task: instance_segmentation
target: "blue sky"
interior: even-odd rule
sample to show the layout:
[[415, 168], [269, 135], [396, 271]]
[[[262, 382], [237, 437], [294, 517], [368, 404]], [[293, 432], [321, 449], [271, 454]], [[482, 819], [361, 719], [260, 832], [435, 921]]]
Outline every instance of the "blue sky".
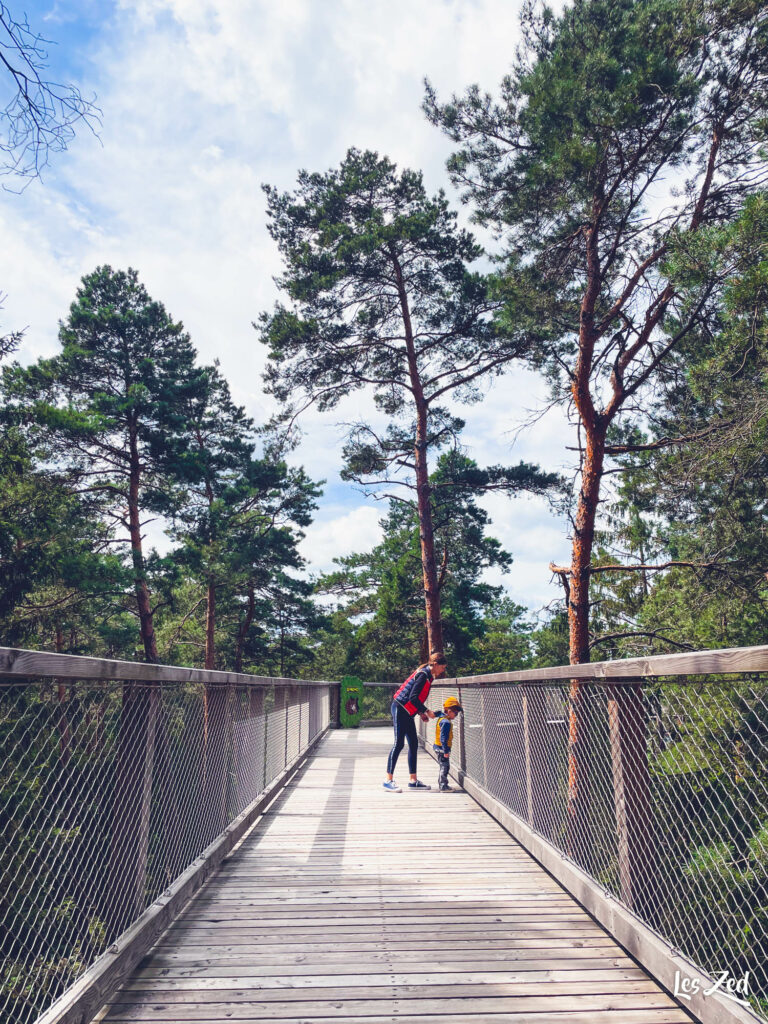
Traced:
[[[0, 219], [6, 244], [0, 253], [0, 288], [6, 297], [2, 318], [5, 329], [26, 327], [23, 360], [56, 350], [56, 324], [65, 314], [80, 277], [102, 263], [136, 267], [151, 293], [187, 326], [204, 362], [218, 357], [237, 398], [258, 421], [272, 410], [260, 387], [264, 356], [250, 323], [278, 297], [272, 278], [280, 270], [273, 243], [266, 232], [262, 181], [290, 189], [300, 167], [323, 170], [339, 162], [349, 146], [375, 149], [405, 166], [422, 168], [428, 189], [452, 192], [443, 164], [451, 148], [420, 112], [425, 74], [444, 96], [473, 82], [494, 91], [514, 57], [519, 3], [502, 0], [243, 0], [50, 0], [25, 6], [32, 27], [57, 44], [49, 47], [52, 79], [77, 82], [86, 96], [95, 93], [104, 118], [99, 140], [82, 130], [68, 152], [54, 157], [42, 183], [34, 182], [22, 195], [0, 194]], [[369, 409], [364, 395], [329, 414], [310, 414], [304, 422], [305, 437], [296, 457], [313, 477], [327, 480], [322, 506], [302, 546], [312, 571], [327, 569], [333, 556], [366, 549], [377, 541], [383, 507], [339, 479], [342, 423]], [[533, 460], [550, 470], [569, 465], [570, 429], [556, 410], [514, 440], [516, 426], [546, 400], [546, 388], [534, 375], [517, 369], [493, 387], [481, 405], [457, 410], [467, 421], [464, 443], [480, 464]], [[567, 556], [566, 524], [553, 518], [542, 499], [490, 497], [484, 502], [493, 519], [492, 531], [515, 557], [504, 584], [515, 599], [535, 609], [559, 596], [546, 566]]]

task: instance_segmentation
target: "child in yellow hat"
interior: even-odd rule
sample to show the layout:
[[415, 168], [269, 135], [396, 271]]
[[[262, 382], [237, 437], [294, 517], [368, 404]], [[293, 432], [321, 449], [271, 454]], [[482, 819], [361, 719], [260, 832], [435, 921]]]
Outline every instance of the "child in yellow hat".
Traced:
[[453, 734], [453, 721], [459, 713], [463, 710], [457, 698], [449, 695], [444, 702], [442, 711], [437, 716], [434, 749], [436, 753], [439, 766], [439, 790], [443, 792], [450, 791], [452, 787], [448, 783], [448, 776]]

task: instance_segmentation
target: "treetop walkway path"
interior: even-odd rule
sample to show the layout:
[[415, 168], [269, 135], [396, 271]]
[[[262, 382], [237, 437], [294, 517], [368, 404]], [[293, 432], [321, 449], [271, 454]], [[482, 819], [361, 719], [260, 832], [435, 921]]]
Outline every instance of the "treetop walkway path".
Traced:
[[[380, 787], [392, 728], [338, 730], [339, 684], [266, 678], [0, 649], [0, 819], [4, 852], [0, 872], [0, 920], [3, 960], [0, 1020], [10, 1022], [267, 1021], [421, 1022], [448, 1020], [495, 1024], [660, 1024], [764, 1021], [768, 994], [768, 647], [633, 660], [441, 681], [431, 691], [433, 708], [453, 692], [466, 710], [456, 722], [452, 770], [463, 791], [389, 794]], [[385, 708], [393, 689], [369, 687], [374, 706]], [[419, 772], [433, 782], [436, 769], [423, 753]], [[421, 727], [428, 747], [433, 724]]]

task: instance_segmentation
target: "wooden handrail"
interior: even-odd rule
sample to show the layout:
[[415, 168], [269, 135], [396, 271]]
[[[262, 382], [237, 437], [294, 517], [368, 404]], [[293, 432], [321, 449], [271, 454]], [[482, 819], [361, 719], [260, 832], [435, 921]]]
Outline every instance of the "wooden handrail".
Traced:
[[287, 686], [334, 686], [334, 682], [273, 677], [264, 677], [240, 673], [161, 665], [1, 647], [0, 652], [0, 679], [14, 680], [47, 677], [54, 677], [84, 680], [134, 681], [161, 683], [179, 683], [190, 682], [216, 685]]
[[[443, 677], [439, 683], [467, 687], [499, 683], [564, 681], [569, 679], [625, 681], [651, 677], [683, 675], [732, 674], [750, 672], [768, 672], [768, 645], [632, 658], [462, 677]], [[52, 677], [99, 680], [130, 680], [165, 683], [194, 682], [212, 685], [301, 686], [334, 686], [334, 681], [265, 677], [242, 673], [208, 670], [0, 647], [0, 679]], [[365, 687], [390, 686], [385, 683], [365, 682]]]
[[[437, 681], [438, 685], [454, 685], [464, 687], [472, 687], [498, 683], [567, 681], [573, 679], [625, 682], [653, 677], [722, 674], [738, 674], [752, 672], [768, 672], [768, 644], [760, 646], [678, 653], [640, 658], [630, 658], [573, 665], [569, 665], [463, 677], [443, 677]], [[368, 687], [390, 685], [378, 683], [364, 683]]]

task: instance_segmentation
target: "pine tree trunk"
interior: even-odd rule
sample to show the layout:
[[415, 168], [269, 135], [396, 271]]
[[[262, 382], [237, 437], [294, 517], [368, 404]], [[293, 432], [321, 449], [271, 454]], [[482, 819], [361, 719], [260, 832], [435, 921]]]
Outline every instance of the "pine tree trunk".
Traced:
[[[574, 524], [571, 565], [567, 588], [569, 632], [569, 657], [571, 665], [589, 661], [590, 568], [605, 449], [605, 441], [608, 419], [600, 416], [595, 408], [590, 388], [594, 350], [598, 336], [595, 327], [595, 310], [601, 287], [598, 232], [596, 226], [585, 231], [587, 271], [587, 283], [580, 310], [579, 353], [572, 383], [572, 393], [586, 437], [586, 447], [581, 464], [581, 485]], [[593, 845], [590, 818], [590, 687], [575, 679], [571, 681], [569, 696], [568, 789], [566, 837], [567, 851], [584, 870], [590, 870]], [[596, 211], [601, 207], [601, 196], [596, 195]]]
[[416, 410], [417, 429], [414, 450], [419, 527], [426, 615], [426, 623], [429, 652], [443, 651], [443, 642], [439, 584], [436, 564], [427, 450], [428, 444], [428, 406], [425, 398], [416, 354], [408, 299], [402, 270], [393, 244], [390, 250], [398, 291], [404, 330], [410, 382]]
[[[571, 568], [568, 581], [569, 656], [571, 665], [590, 661], [589, 630], [590, 602], [590, 569], [605, 450], [605, 428], [599, 424], [587, 429], [587, 441], [582, 470], [582, 481], [574, 527]], [[585, 869], [589, 870], [592, 846], [590, 835], [590, 734], [592, 694], [590, 686], [578, 680], [572, 680], [569, 695], [567, 837], [568, 853]]]
[[418, 410], [416, 443], [414, 451], [417, 485], [417, 503], [425, 601], [428, 644], [430, 652], [443, 650], [442, 624], [431, 506], [431, 489], [429, 481], [427, 454], [427, 415], [426, 408], [421, 402]]
[[140, 632], [145, 654], [145, 661], [156, 664], [159, 660], [154, 629], [149, 590], [147, 585], [142, 545], [139, 498], [141, 470], [135, 424], [131, 424], [129, 430], [130, 456], [130, 469], [128, 503], [129, 526], [132, 560], [134, 571], [136, 596], [140, 623]]
[[235, 660], [235, 672], [242, 672], [244, 647], [246, 638], [254, 617], [255, 603], [254, 587], [249, 586], [248, 591], [248, 601], [245, 616], [239, 628], [237, 640]]
[[[154, 768], [156, 726], [160, 707], [160, 689], [158, 685], [126, 682], [123, 687], [114, 795], [111, 858], [111, 876], [117, 880], [117, 890], [113, 910], [113, 924], [122, 930], [144, 909], [149, 842], [150, 813]], [[129, 425], [130, 465], [128, 504], [128, 520], [141, 636], [147, 663], [158, 663], [158, 658], [149, 593], [146, 581], [142, 547], [139, 498], [141, 471], [135, 422]]]
[[571, 664], [580, 664], [590, 661], [589, 632], [590, 594], [590, 571], [605, 452], [605, 429], [601, 425], [586, 429], [586, 447], [582, 468], [582, 480], [574, 526], [571, 567], [569, 575], [568, 619], [569, 623], [569, 655]]
[[208, 580], [206, 610], [206, 635], [205, 658], [205, 668], [212, 670], [215, 668], [215, 644], [216, 588], [214, 580], [212, 578]]

